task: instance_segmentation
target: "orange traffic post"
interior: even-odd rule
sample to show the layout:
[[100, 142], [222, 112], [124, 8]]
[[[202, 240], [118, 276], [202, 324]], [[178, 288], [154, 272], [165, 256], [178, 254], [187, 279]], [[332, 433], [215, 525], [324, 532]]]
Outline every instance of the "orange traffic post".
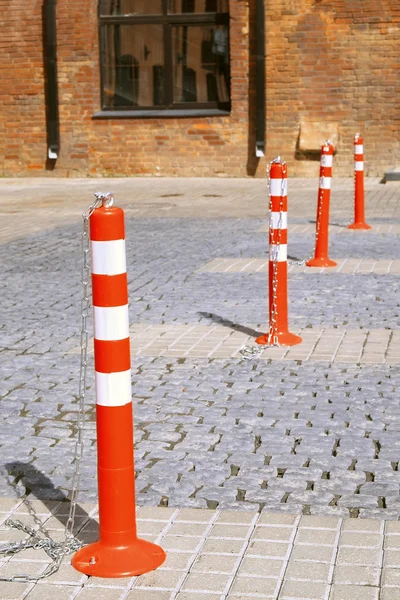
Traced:
[[302, 338], [288, 331], [288, 297], [287, 274], [287, 243], [288, 239], [287, 230], [287, 164], [278, 157], [270, 164], [269, 172], [270, 194], [269, 216], [270, 220], [269, 239], [269, 332], [257, 338], [256, 343], [263, 345], [293, 346], [302, 342]]
[[354, 141], [354, 181], [355, 185], [354, 208], [354, 222], [347, 227], [350, 229], [367, 230], [372, 228], [365, 222], [364, 209], [364, 167], [363, 144], [363, 139], [359, 133], [356, 133]]
[[166, 555], [161, 547], [137, 537], [136, 518], [133, 440], [133, 414], [132, 405], [128, 297], [125, 246], [124, 213], [122, 209], [111, 205], [108, 197], [104, 197], [102, 206], [95, 209], [89, 219], [92, 269], [92, 286], [94, 321], [94, 351], [95, 373], [98, 465], [99, 540], [82, 548], [71, 558], [74, 568], [87, 575], [107, 578], [135, 576], [154, 570], [164, 562]]
[[315, 250], [314, 257], [305, 264], [310, 267], [335, 267], [337, 263], [329, 259], [328, 254], [328, 241], [329, 215], [331, 188], [333, 159], [334, 147], [328, 139], [321, 148], [320, 171], [316, 225]]

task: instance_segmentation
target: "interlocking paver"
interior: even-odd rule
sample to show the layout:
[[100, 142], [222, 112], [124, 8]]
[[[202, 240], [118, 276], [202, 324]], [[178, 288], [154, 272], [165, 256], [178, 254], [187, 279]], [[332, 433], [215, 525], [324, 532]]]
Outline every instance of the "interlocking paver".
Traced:
[[[385, 234], [400, 235], [400, 224], [378, 223], [372, 229], [368, 230], [368, 234]], [[315, 234], [316, 227], [315, 224], [310, 223], [308, 224], [293, 224], [288, 226], [289, 235], [296, 233], [309, 234]], [[357, 236], [353, 230], [347, 228], [347, 226], [343, 224], [331, 224], [328, 229], [329, 234], [337, 234], [344, 233]], [[269, 233], [269, 224], [261, 226], [258, 232], [263, 233]]]
[[[332, 362], [370, 363], [378, 364], [387, 362], [388, 356], [392, 359], [390, 364], [400, 363], [400, 353], [395, 352], [393, 330], [363, 330], [326, 328], [322, 329], [301, 328], [295, 331], [304, 340], [299, 346], [278, 348], [272, 347], [264, 347], [259, 358], [275, 360], [328, 360]], [[193, 329], [192, 325], [182, 326], [148, 326], [145, 339], [135, 333], [135, 327], [131, 327], [133, 351], [134, 356], [160, 356], [226, 358], [240, 358], [243, 347], [250, 345], [256, 348], [254, 337], [232, 327], [231, 331], [223, 325], [197, 325], [197, 337], [185, 342], [187, 337]], [[250, 328], [255, 331], [268, 331], [267, 325], [251, 325]], [[78, 354], [81, 348], [77, 346], [70, 350], [70, 354]], [[93, 353], [93, 337], [89, 341], [89, 354]]]
[[[398, 372], [400, 345], [398, 289], [399, 221], [399, 187], [381, 186], [377, 180], [366, 179], [366, 214], [374, 229], [368, 232], [349, 232], [343, 227], [352, 214], [352, 180], [336, 180], [331, 203], [330, 256], [344, 258], [336, 269], [322, 271], [289, 266], [289, 329], [302, 335], [304, 343], [293, 348], [266, 348], [259, 357], [246, 362], [239, 351], [268, 329], [268, 235], [256, 232], [268, 229], [268, 197], [264, 180], [108, 180], [118, 203], [126, 209], [127, 248], [133, 364], [132, 377], [135, 410], [136, 474], [139, 528], [146, 539], [161, 537], [169, 558], [159, 571], [139, 579], [89, 580], [66, 565], [44, 584], [4, 583], [0, 593], [18, 598], [32, 588], [27, 598], [45, 597], [51, 587], [60, 598], [119, 598], [123, 600], [191, 600], [220, 598], [249, 598], [259, 589], [268, 598], [319, 597], [369, 600], [378, 596], [381, 565], [385, 566], [381, 598], [396, 598], [400, 537], [394, 527], [400, 515]], [[29, 191], [24, 181], [0, 182], [5, 189], [0, 230], [4, 277], [0, 347], [1, 360], [0, 523], [4, 522], [16, 506], [8, 499], [15, 493], [43, 498], [33, 505], [55, 539], [62, 539], [67, 511], [57, 513], [70, 491], [78, 413], [77, 388], [80, 315], [80, 215], [100, 182], [71, 180], [61, 189], [58, 180], [34, 180]], [[98, 536], [93, 503], [97, 501], [93, 364], [90, 353], [84, 459], [81, 471], [81, 508], [77, 522], [85, 543]], [[308, 259], [314, 246], [316, 182], [300, 180], [290, 190], [289, 260]], [[45, 556], [29, 549], [24, 560], [3, 566], [4, 571], [26, 564], [28, 570], [43, 568]], [[2, 541], [22, 537], [8, 530], [0, 532]], [[206, 198], [209, 184], [217, 191], [218, 201]], [[28, 510], [21, 505], [17, 517], [28, 518]], [[392, 519], [383, 535], [381, 519]], [[212, 262], [212, 273], [201, 269]]]
[[[288, 264], [288, 273], [301, 273], [310, 274], [327, 273], [332, 274], [341, 273], [364, 274], [389, 274], [400, 273], [400, 260], [396, 259], [368, 260], [345, 258], [334, 258], [338, 266], [326, 267], [309, 267], [305, 265], [297, 264], [289, 259]], [[202, 273], [254, 273], [263, 272], [268, 273], [269, 265], [269, 261], [265, 259], [244, 258], [242, 259], [218, 258], [200, 267], [197, 272]]]

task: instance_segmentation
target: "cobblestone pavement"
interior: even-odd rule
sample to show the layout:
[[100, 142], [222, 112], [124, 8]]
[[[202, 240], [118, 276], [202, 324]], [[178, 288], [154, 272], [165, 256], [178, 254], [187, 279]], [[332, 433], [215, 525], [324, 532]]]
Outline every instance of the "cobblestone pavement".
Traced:
[[[243, 345], [265, 326], [267, 315], [267, 277], [265, 272], [200, 272], [205, 265], [216, 259], [266, 259], [268, 252], [266, 234], [260, 231], [266, 220], [265, 182], [241, 180], [113, 180], [106, 183], [126, 209], [128, 266], [131, 324], [149, 327], [147, 335], [155, 335], [152, 353], [142, 351], [147, 332], [143, 332], [138, 352], [133, 338], [133, 386], [135, 410], [137, 497], [139, 505], [280, 511], [308, 515], [325, 515], [398, 519], [400, 515], [399, 365], [399, 272], [317, 272], [312, 275], [295, 270], [289, 274], [289, 321], [291, 330], [311, 333], [315, 351], [305, 344], [298, 355], [278, 349], [265, 350], [260, 358], [244, 361], [229, 336], [218, 357], [218, 340], [222, 329], [243, 335]], [[27, 491], [34, 496], [63, 499], [71, 486], [78, 405], [79, 335], [80, 319], [80, 214], [92, 200], [91, 191], [104, 187], [104, 182], [53, 181], [27, 183], [15, 181], [0, 182], [0, 191], [7, 191], [0, 228], [4, 234], [0, 251], [3, 268], [3, 283], [0, 348], [1, 366], [1, 462], [0, 495], [7, 497]], [[330, 233], [330, 258], [398, 261], [400, 242], [396, 230], [382, 229], [378, 232]], [[367, 180], [366, 218], [371, 225], [400, 225], [400, 186]], [[80, 501], [94, 502], [97, 498], [93, 378], [91, 373]], [[290, 223], [309, 224], [315, 214], [316, 185], [302, 179], [292, 183]], [[332, 219], [351, 221], [352, 180], [339, 180], [332, 196]], [[313, 247], [313, 233], [291, 230], [288, 254], [295, 259], [309, 257]], [[192, 346], [177, 342], [192, 330]], [[162, 339], [170, 325], [170, 332], [167, 346]]]

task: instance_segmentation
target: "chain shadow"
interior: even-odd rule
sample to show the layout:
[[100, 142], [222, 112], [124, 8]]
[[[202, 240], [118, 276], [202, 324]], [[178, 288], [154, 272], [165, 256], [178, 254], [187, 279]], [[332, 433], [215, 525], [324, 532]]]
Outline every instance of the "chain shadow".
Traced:
[[[346, 228], [346, 225], [341, 223], [333, 222], [328, 222], [329, 226], [334, 226], [340, 228]], [[309, 220], [307, 221], [311, 224], [315, 224], [318, 222], [315, 220]]]
[[213, 321], [213, 322], [236, 331], [238, 331], [247, 335], [255, 338], [265, 334], [263, 332], [257, 331], [251, 328], [243, 326], [236, 324], [229, 320], [221, 317], [212, 313], [204, 312], [198, 312], [198, 314], [205, 318]]
[[[9, 475], [8, 483], [13, 489], [18, 498], [21, 498], [28, 512], [31, 516], [38, 528], [45, 537], [50, 537], [50, 533], [40, 519], [32, 505], [31, 500], [32, 496], [41, 501], [46, 507], [54, 518], [56, 518], [64, 528], [68, 521], [71, 502], [65, 493], [61, 490], [55, 487], [53, 483], [50, 479], [31, 464], [18, 461], [12, 461], [4, 465]], [[77, 503], [76, 510], [76, 520], [74, 530], [74, 535], [79, 534], [79, 539], [85, 543], [92, 541], [93, 535], [98, 529], [98, 524], [96, 520], [90, 517], [88, 513]], [[22, 487], [24, 491], [21, 495]], [[57, 503], [62, 502], [61, 506]], [[9, 478], [13, 478], [11, 482]]]

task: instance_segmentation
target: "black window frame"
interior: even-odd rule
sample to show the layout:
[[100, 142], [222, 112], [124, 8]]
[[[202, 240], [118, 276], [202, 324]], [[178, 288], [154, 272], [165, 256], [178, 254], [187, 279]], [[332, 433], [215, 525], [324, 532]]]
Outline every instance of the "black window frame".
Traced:
[[[229, 100], [225, 102], [209, 102], [205, 103], [193, 102], [177, 103], [173, 101], [173, 72], [172, 31], [174, 26], [213, 25], [226, 25], [228, 32], [228, 49], [229, 47], [229, 30], [230, 14], [213, 12], [201, 13], [168, 13], [168, 0], [160, 0], [162, 7], [163, 14], [125, 15], [114, 15], [106, 16], [101, 14], [102, 0], [98, 1], [99, 63], [100, 69], [100, 92], [101, 110], [94, 114], [92, 118], [127, 118], [136, 117], [140, 118], [151, 117], [220, 116], [230, 115], [231, 107], [231, 92], [229, 88]], [[105, 52], [106, 26], [117, 24], [122, 25], [159, 24], [163, 25], [164, 43], [164, 91], [167, 101], [163, 106], [158, 105], [151, 108], [143, 108], [136, 106], [134, 108], [105, 106], [104, 97], [104, 77], [102, 60]], [[230, 59], [228, 64], [230, 81]]]

